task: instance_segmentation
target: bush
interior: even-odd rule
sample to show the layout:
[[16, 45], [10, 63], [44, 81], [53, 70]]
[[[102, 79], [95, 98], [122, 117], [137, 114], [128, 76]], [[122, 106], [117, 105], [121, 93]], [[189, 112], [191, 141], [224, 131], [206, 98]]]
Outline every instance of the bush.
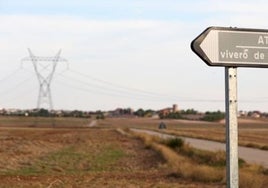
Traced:
[[98, 114], [96, 117], [96, 119], [105, 119], [105, 116], [102, 114]]
[[164, 140], [164, 144], [171, 148], [175, 149], [176, 148], [181, 148], [184, 144], [184, 140], [179, 138], [173, 138], [169, 139], [168, 138], [165, 142]]
[[216, 111], [218, 112], [206, 112], [205, 115], [201, 120], [206, 121], [217, 121], [221, 120], [225, 118], [225, 113], [224, 113], [220, 111]]

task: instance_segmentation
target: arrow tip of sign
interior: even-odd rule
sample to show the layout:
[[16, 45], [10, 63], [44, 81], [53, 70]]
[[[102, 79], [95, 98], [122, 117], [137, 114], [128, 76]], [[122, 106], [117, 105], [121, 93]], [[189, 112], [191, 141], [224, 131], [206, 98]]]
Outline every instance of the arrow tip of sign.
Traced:
[[210, 65], [209, 61], [207, 60], [206, 55], [202, 49], [200, 45], [201, 45], [201, 44], [204, 40], [210, 31], [211, 30], [216, 27], [209, 27], [205, 30], [199, 35], [191, 42], [191, 48], [193, 52], [209, 65]]

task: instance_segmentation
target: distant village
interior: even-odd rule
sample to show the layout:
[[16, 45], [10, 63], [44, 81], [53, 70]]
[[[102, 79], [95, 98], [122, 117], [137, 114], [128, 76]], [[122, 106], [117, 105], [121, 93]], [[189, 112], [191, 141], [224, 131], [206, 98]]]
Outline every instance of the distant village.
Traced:
[[[51, 111], [44, 109], [28, 109], [24, 110], [20, 109], [0, 109], [0, 116], [40, 116], [47, 117], [51, 116], [56, 117], [72, 117], [87, 118], [96, 117], [97, 119], [112, 118], [130, 118], [145, 117], [149, 118], [172, 119], [178, 119], [199, 120], [216, 121], [224, 118], [225, 116], [224, 112], [219, 111], [211, 112], [199, 112], [193, 109], [182, 110], [177, 107], [179, 106], [175, 104], [170, 107], [165, 108], [158, 110], [154, 110], [148, 109], [146, 110], [141, 108], [136, 111], [130, 108], [116, 108], [115, 110], [107, 111], [92, 111], [70, 110], [51, 110]], [[238, 114], [239, 117], [260, 118], [268, 118], [268, 113], [264, 112], [256, 111], [239, 111]]]

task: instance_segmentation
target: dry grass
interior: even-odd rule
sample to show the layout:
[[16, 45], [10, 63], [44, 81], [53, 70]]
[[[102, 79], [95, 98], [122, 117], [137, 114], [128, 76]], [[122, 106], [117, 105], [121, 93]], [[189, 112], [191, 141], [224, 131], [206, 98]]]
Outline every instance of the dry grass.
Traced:
[[[207, 182], [215, 182], [222, 183], [226, 181], [225, 172], [225, 167], [222, 161], [225, 161], [225, 154], [222, 152], [206, 152], [204, 151], [200, 153], [200, 150], [197, 150], [187, 145], [182, 146], [179, 150], [175, 150], [170, 148], [165, 145], [161, 144], [163, 142], [160, 138], [156, 138], [149, 135], [148, 134], [133, 132], [134, 135], [143, 140], [146, 146], [152, 148], [157, 151], [162, 155], [173, 170], [178, 176], [192, 181]], [[268, 186], [268, 177], [266, 172], [261, 166], [244, 164], [240, 168], [240, 187], [243, 188], [253, 187], [254, 188], [263, 188]], [[199, 161], [201, 160], [196, 158], [200, 157], [203, 158], [204, 156], [210, 160]], [[192, 154], [190, 156], [186, 154], [187, 152]]]
[[239, 177], [240, 181], [239, 182], [239, 186], [243, 188], [243, 187], [258, 188], [263, 188], [268, 186], [268, 180], [267, 173], [265, 176], [264, 170], [261, 166], [257, 165], [246, 165], [241, 171], [240, 169]]
[[158, 143], [162, 140], [158, 137], [153, 137], [149, 135], [141, 133], [132, 133], [134, 134], [138, 137], [142, 139], [147, 147], [150, 147], [159, 152], [178, 175], [179, 176], [193, 181], [212, 182], [218, 182], [222, 180], [223, 178], [223, 174], [222, 170], [208, 166], [209, 165], [201, 165], [194, 162], [190, 159], [181, 155], [177, 155], [179, 154], [175, 151], [164, 145]]
[[223, 178], [223, 174], [221, 170], [205, 165], [199, 165], [195, 163], [191, 160], [186, 157], [177, 154], [177, 153], [163, 145], [152, 143], [152, 148], [160, 152], [170, 165], [176, 173], [180, 176], [184, 178], [189, 179], [193, 181], [210, 182], [218, 182], [222, 180]]

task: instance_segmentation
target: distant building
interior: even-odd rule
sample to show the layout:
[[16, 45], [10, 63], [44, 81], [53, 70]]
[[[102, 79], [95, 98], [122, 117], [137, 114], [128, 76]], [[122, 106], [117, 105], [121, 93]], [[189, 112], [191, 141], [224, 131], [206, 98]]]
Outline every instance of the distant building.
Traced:
[[254, 112], [250, 114], [250, 117], [256, 118], [260, 118], [261, 116], [261, 112], [257, 111], [254, 111]]
[[247, 117], [247, 113], [248, 114], [246, 111], [242, 111], [242, 110], [238, 112], [238, 117]]
[[179, 111], [178, 106], [177, 104], [173, 104], [173, 112], [178, 112]]
[[172, 108], [168, 108], [170, 107], [162, 109], [158, 111], [159, 115], [161, 116], [165, 116], [171, 113], [174, 113], [179, 112], [178, 105], [177, 104], [173, 104]]
[[134, 110], [130, 108], [125, 109], [121, 108], [118, 108], [113, 111], [110, 111], [109, 114], [110, 117], [128, 117], [126, 118], [134, 117]]
[[159, 112], [158, 112], [160, 116], [165, 116], [173, 112], [173, 108], [166, 108], [159, 110]]

